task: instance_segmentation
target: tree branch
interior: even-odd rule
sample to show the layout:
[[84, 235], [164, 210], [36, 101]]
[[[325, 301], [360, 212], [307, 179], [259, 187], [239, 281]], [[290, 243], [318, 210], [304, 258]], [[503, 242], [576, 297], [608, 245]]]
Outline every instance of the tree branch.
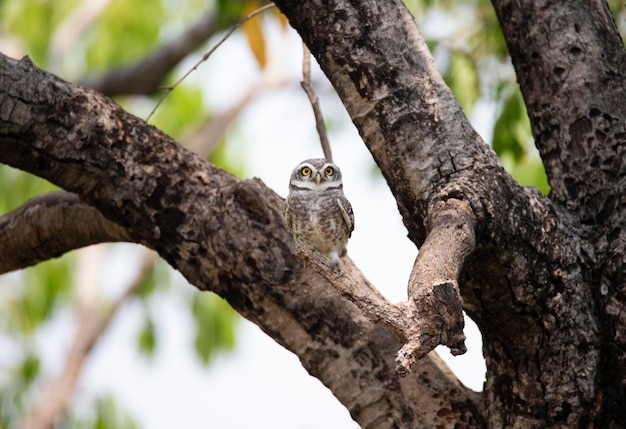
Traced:
[[463, 328], [462, 301], [458, 285], [458, 277], [464, 262], [475, 246], [474, 224], [473, 213], [463, 202], [451, 199], [440, 203], [432, 210], [430, 234], [419, 252], [409, 282], [409, 301], [394, 305], [385, 300], [348, 260], [343, 275], [338, 277], [329, 266], [328, 261], [318, 253], [302, 247], [298, 248], [298, 256], [329, 282], [341, 295], [347, 298], [361, 309], [371, 322], [383, 322], [404, 344], [396, 356], [396, 368], [401, 376], [406, 376], [416, 362], [440, 344], [450, 347], [453, 354], [465, 353]]
[[[132, 241], [125, 229], [111, 222], [94, 208], [81, 202], [78, 196], [64, 192], [58, 192], [36, 197], [11, 212], [0, 217], [0, 240], [8, 244], [0, 249], [0, 274], [34, 265], [40, 262], [54, 258], [72, 250], [98, 243], [109, 242]], [[267, 86], [255, 86], [230, 108], [206, 121], [202, 126], [182, 138], [183, 146], [192, 150], [205, 159], [214, 151], [221, 137], [247, 104]], [[282, 82], [271, 82], [271, 86], [280, 86]]]
[[476, 220], [470, 207], [462, 201], [450, 199], [435, 204], [429, 215], [429, 235], [420, 249], [408, 282], [408, 290], [416, 331], [408, 342], [399, 353], [399, 367], [405, 370], [409, 370], [415, 361], [440, 344], [448, 346], [454, 355], [466, 353], [465, 336], [463, 332], [464, 322], [462, 311], [463, 301], [461, 297], [458, 282], [459, 275], [466, 259], [475, 247], [475, 228]]
[[454, 420], [469, 426], [478, 424], [482, 407], [480, 398], [461, 384], [433, 358], [426, 357], [416, 365], [411, 375], [401, 379], [395, 371], [394, 356], [401, 345], [390, 331], [367, 320], [353, 304], [340, 298], [335, 290], [312, 271], [305, 269], [296, 255], [292, 237], [283, 225], [282, 200], [258, 180], [243, 181], [202, 160], [138, 118], [127, 114], [109, 99], [89, 90], [62, 81], [37, 69], [28, 61], [15, 61], [0, 55], [0, 161], [43, 177], [79, 195], [106, 216], [125, 226], [133, 239], [154, 249], [198, 288], [213, 290], [228, 300], [233, 307], [298, 356], [307, 370], [327, 385], [363, 427], [434, 427]]
[[78, 196], [67, 192], [56, 192], [33, 198], [18, 208], [0, 217], [0, 274], [26, 267], [61, 255], [71, 250], [101, 242], [132, 241], [129, 233], [122, 227], [107, 219], [96, 209], [81, 202]]
[[94, 89], [109, 96], [140, 94], [149, 95], [157, 90], [169, 72], [183, 59], [199, 47], [214, 34], [226, 27], [218, 26], [218, 21], [215, 13], [211, 11], [201, 16], [197, 22], [176, 38], [166, 43], [144, 58], [133, 64], [127, 65], [98, 76], [86, 76], [79, 80], [80, 84]]
[[[625, 155], [626, 137], [624, 132], [626, 88], [624, 71], [626, 67], [626, 51], [606, 1], [575, 0], [566, 7], [559, 1], [547, 1], [543, 8], [536, 8], [533, 1], [521, 1], [513, 8], [508, 1], [492, 0], [504, 33], [531, 122], [536, 145], [543, 159], [551, 188], [551, 198], [569, 211], [576, 214], [585, 225], [615, 225], [616, 221], [609, 218], [619, 212], [621, 187], [617, 186], [618, 181], [626, 182], [626, 172], [616, 158], [623, 159]], [[526, 31], [529, 21], [536, 27], [537, 31]], [[603, 236], [607, 231], [598, 230]]]
[[333, 161], [332, 154], [320, 105], [319, 100], [312, 85], [311, 78], [311, 53], [304, 43], [303, 46], [303, 80], [301, 81], [301, 85], [309, 100], [313, 110], [315, 121], [316, 129], [318, 133], [324, 156], [328, 160], [332, 162]]

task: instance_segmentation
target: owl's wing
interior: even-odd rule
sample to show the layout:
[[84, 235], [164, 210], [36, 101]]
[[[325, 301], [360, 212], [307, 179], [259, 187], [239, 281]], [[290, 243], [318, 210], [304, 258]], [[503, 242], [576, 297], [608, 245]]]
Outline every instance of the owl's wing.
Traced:
[[354, 216], [352, 208], [350, 202], [345, 198], [339, 198], [336, 200], [343, 218], [350, 233], [354, 230]]
[[284, 210], [284, 224], [287, 230], [291, 231], [292, 233], [292, 218], [291, 211], [289, 205], [288, 200], [285, 201]]

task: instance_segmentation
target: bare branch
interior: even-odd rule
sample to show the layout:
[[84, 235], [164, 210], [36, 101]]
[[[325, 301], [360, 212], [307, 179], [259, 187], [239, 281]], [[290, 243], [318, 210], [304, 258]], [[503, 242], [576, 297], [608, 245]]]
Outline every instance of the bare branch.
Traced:
[[416, 323], [415, 327], [416, 331], [398, 354], [398, 368], [404, 372], [409, 370], [415, 361], [440, 344], [448, 346], [454, 355], [466, 353], [465, 336], [463, 332], [464, 322], [462, 311], [463, 302], [459, 291], [458, 278], [466, 257], [474, 250], [476, 241], [474, 228], [476, 221], [472, 211], [464, 202], [452, 199], [435, 203], [429, 215], [429, 233], [417, 256], [408, 284], [409, 299]]
[[[77, 196], [71, 193], [59, 192], [36, 197], [13, 211], [0, 217], [0, 240], [7, 245], [0, 247], [0, 274], [34, 265], [38, 263], [61, 255], [69, 251], [90, 245], [104, 242], [133, 241], [125, 229], [107, 220], [94, 208], [81, 202]], [[281, 85], [283, 82], [278, 81], [253, 87], [232, 107], [213, 117], [193, 132], [182, 138], [182, 144], [206, 159], [216, 148], [220, 138], [246, 105], [262, 91], [270, 87]]]
[[313, 251], [301, 245], [297, 250], [298, 256], [303, 259], [307, 266], [311, 268], [326, 280], [343, 296], [348, 299], [361, 309], [366, 317], [373, 323], [382, 322], [392, 329], [400, 338], [405, 338], [404, 332], [406, 331], [407, 324], [401, 312], [396, 306], [388, 302], [378, 291], [363, 275], [349, 258], [344, 258], [344, 273], [339, 276], [329, 265], [329, 261], [317, 251]]
[[126, 229], [107, 219], [96, 209], [80, 201], [77, 195], [66, 192], [58, 192], [35, 197], [16, 209], [0, 217], [0, 274], [29, 266], [59, 256], [68, 251], [100, 242], [134, 241]]
[[332, 162], [332, 154], [320, 105], [319, 100], [312, 85], [311, 76], [311, 55], [307, 46], [303, 42], [303, 80], [301, 81], [301, 85], [308, 97], [312, 107], [315, 119], [316, 129], [318, 133], [325, 158]]
[[221, 38], [219, 42], [215, 45], [189, 70], [179, 79], [172, 85], [166, 88], [166, 92], [159, 100], [152, 111], [151, 111], [146, 120], [149, 121], [152, 116], [164, 100], [169, 94], [172, 91], [184, 80], [214, 53], [236, 30], [252, 18], [265, 11], [274, 7], [274, 3], [270, 3], [254, 11], [247, 15], [231, 27], [225, 35]]
[[154, 52], [137, 62], [105, 73], [99, 76], [87, 76], [77, 81], [82, 85], [92, 88], [111, 97], [119, 95], [141, 94], [149, 95], [156, 91], [167, 74], [183, 59], [199, 47], [214, 34], [222, 29], [217, 24], [216, 14], [211, 10], [199, 18], [197, 22], [190, 27], [178, 37], [158, 48]]
[[323, 277], [342, 295], [358, 306], [373, 323], [382, 322], [393, 331], [404, 344], [396, 355], [396, 368], [400, 375], [405, 376], [409, 373], [417, 360], [422, 358], [440, 344], [450, 347], [453, 354], [465, 353], [463, 326], [462, 302], [458, 285], [458, 276], [466, 258], [475, 247], [474, 218], [471, 210], [461, 201], [452, 199], [436, 204], [431, 213], [429, 234], [417, 257], [409, 282], [409, 301], [393, 305], [383, 298], [346, 257], [345, 273], [338, 277], [328, 264], [328, 260], [318, 253], [300, 246], [297, 254], [315, 271]]

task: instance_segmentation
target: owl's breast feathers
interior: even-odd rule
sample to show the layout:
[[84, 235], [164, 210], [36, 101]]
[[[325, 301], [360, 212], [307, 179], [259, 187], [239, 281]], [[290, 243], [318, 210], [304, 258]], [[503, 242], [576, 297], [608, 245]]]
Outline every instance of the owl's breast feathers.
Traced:
[[285, 214], [285, 227], [292, 232], [296, 241], [299, 245], [310, 245], [325, 255], [335, 252], [341, 255], [346, 253], [345, 247], [354, 227], [354, 217], [351, 206], [341, 189], [328, 189], [322, 193], [310, 192], [292, 189], [286, 201]]

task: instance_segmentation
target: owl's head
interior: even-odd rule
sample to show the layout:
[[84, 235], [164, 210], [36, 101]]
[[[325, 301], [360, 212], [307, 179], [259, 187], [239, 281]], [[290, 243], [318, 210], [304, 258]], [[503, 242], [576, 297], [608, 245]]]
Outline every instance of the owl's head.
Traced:
[[315, 190], [319, 190], [333, 188], [338, 189], [342, 189], [342, 178], [340, 169], [336, 165], [324, 158], [316, 158], [314, 159], [308, 159], [300, 163], [292, 172], [290, 182], [290, 188]]

